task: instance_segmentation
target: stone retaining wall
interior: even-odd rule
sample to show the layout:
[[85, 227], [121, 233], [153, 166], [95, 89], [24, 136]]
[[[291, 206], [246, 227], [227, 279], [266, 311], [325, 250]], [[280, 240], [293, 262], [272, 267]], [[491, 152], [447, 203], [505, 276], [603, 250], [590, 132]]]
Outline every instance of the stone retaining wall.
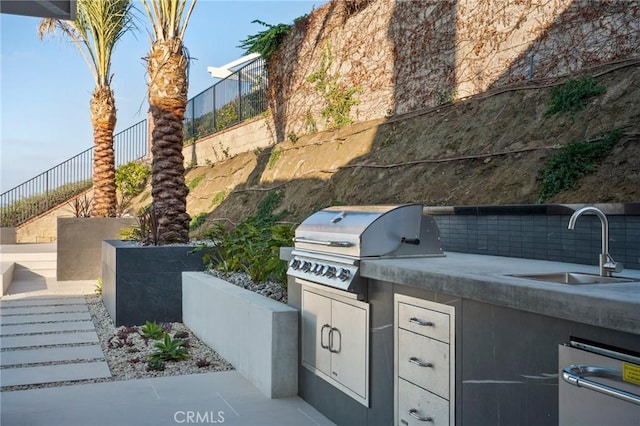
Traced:
[[361, 102], [352, 109], [351, 117], [358, 122], [414, 111], [524, 80], [555, 77], [572, 73], [596, 65], [640, 55], [640, 3], [624, 1], [547, 0], [543, 2], [495, 0], [429, 0], [417, 1], [385, 0], [356, 0], [351, 2], [332, 1], [298, 22], [269, 65], [270, 81], [270, 105], [279, 142], [289, 135], [308, 133], [314, 120], [320, 130], [326, 127], [320, 110], [325, 106], [323, 98], [306, 79], [318, 70], [327, 47], [331, 53], [331, 65], [327, 73], [346, 89], [358, 86], [363, 90], [355, 97]]

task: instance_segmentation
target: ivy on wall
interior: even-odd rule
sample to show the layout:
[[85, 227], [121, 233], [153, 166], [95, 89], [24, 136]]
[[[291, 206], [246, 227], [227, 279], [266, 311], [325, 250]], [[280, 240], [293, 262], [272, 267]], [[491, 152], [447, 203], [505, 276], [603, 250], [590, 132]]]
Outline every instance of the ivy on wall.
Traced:
[[325, 121], [326, 126], [330, 129], [335, 129], [343, 127], [352, 123], [353, 121], [350, 116], [351, 108], [361, 102], [355, 98], [356, 93], [362, 93], [362, 86], [357, 86], [349, 88], [340, 83], [340, 75], [337, 73], [330, 73], [331, 66], [333, 65], [333, 58], [329, 44], [327, 42], [324, 47], [319, 69], [311, 74], [306, 79], [307, 82], [312, 84], [315, 90], [324, 99], [324, 105], [320, 112]]

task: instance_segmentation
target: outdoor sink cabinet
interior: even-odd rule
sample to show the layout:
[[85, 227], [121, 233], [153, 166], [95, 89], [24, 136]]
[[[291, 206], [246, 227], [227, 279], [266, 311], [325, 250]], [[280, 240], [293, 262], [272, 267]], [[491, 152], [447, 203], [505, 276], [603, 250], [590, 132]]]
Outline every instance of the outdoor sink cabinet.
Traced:
[[[531, 426], [559, 424], [559, 346], [576, 337], [640, 353], [640, 205], [603, 206], [611, 223], [611, 254], [626, 266], [622, 272], [613, 274], [628, 280], [595, 280], [588, 284], [577, 285], [512, 275], [541, 275], [545, 278], [571, 271], [579, 278], [598, 273], [598, 254], [600, 250], [600, 226], [597, 218], [582, 217], [574, 230], [567, 230], [568, 219], [580, 206], [501, 206], [429, 211], [439, 224], [446, 257], [361, 260], [360, 275], [367, 279], [366, 297], [370, 312], [368, 329], [369, 351], [369, 402], [365, 405], [300, 364], [299, 369], [299, 395], [335, 423], [341, 425], [401, 425], [425, 424]], [[300, 310], [304, 290], [291, 276], [288, 283], [288, 303]], [[543, 254], [542, 244], [557, 244], [566, 248], [566, 253], [548, 246]], [[526, 252], [530, 244], [537, 258]]]

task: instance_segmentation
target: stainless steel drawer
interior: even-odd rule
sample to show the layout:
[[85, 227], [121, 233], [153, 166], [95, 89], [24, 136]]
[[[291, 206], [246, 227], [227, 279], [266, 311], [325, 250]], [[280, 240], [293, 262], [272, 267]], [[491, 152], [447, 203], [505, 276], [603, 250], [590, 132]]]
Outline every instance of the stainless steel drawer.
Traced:
[[428, 337], [439, 340], [448, 344], [450, 339], [449, 319], [449, 315], [420, 307], [404, 303], [399, 303], [398, 320], [398, 327]]
[[399, 377], [407, 380], [448, 400], [450, 399], [449, 389], [450, 385], [450, 368], [449, 355], [450, 349], [448, 344], [401, 329], [399, 331], [398, 366], [398, 373]]
[[442, 426], [449, 425], [449, 402], [400, 378], [398, 385], [398, 400], [397, 425], [400, 426]]

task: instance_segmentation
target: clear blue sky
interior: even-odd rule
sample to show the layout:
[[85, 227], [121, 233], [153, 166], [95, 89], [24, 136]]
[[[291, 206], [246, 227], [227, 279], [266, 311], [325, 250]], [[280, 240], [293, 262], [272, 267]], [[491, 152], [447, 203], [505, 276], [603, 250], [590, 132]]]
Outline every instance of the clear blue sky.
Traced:
[[[1, 14], [0, 19], [0, 101], [1, 107], [0, 130], [0, 193], [8, 190], [92, 146], [93, 141], [88, 106], [94, 83], [89, 70], [75, 46], [59, 37], [48, 38], [40, 42], [37, 36], [38, 18]], [[255, 18], [271, 24], [292, 23], [294, 19], [325, 4], [326, 0], [304, 1], [232, 1], [198, 0], [185, 35], [185, 44], [194, 60], [191, 65], [189, 99], [217, 82], [207, 72], [207, 66], [221, 66], [243, 56], [244, 52], [236, 46], [249, 35], [264, 30], [263, 26], [251, 23]], [[146, 70], [143, 58], [149, 51], [149, 40], [147, 32], [147, 19], [140, 4], [135, 2], [139, 11], [138, 32], [126, 34], [117, 46], [112, 59], [113, 87], [118, 111], [116, 133], [146, 118]]]

